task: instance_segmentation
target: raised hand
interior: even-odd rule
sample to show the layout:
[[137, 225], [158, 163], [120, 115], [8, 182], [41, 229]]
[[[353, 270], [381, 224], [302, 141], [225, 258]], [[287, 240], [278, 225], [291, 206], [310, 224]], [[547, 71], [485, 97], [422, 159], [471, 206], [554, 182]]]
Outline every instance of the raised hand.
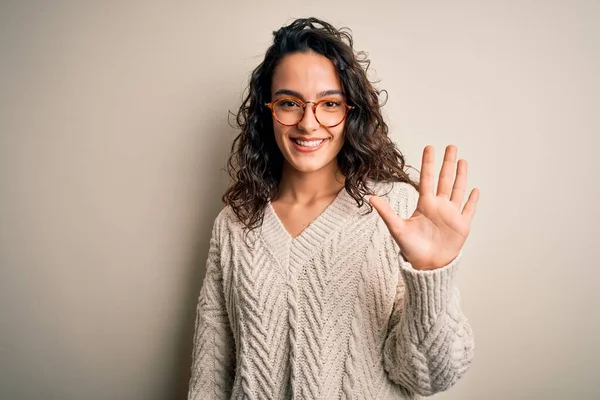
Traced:
[[415, 211], [409, 219], [401, 218], [383, 198], [373, 195], [369, 201], [381, 216], [405, 257], [416, 270], [428, 270], [440, 268], [450, 263], [459, 253], [468, 237], [479, 197], [479, 190], [475, 188], [471, 191], [464, 208], [461, 209], [466, 189], [467, 175], [467, 161], [460, 159], [456, 169], [457, 146], [449, 145], [446, 149], [443, 163], [438, 181], [437, 193], [434, 193], [434, 167], [435, 155], [433, 146], [426, 146], [423, 152], [418, 203]]

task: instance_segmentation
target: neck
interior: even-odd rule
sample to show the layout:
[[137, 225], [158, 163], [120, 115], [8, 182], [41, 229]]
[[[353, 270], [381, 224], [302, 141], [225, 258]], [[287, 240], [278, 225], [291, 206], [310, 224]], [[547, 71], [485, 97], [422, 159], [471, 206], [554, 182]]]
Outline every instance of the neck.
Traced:
[[310, 172], [302, 172], [295, 169], [288, 164], [284, 163], [280, 185], [279, 185], [277, 198], [285, 202], [290, 202], [308, 204], [325, 197], [331, 197], [337, 195], [344, 187], [345, 179], [338, 168], [337, 163], [334, 162], [316, 171]]

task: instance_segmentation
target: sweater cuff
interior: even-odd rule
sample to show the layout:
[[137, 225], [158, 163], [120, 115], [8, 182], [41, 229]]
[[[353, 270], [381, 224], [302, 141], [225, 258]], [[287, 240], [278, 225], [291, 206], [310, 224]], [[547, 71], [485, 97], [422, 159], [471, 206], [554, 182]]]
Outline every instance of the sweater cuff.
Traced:
[[434, 270], [416, 270], [400, 253], [399, 258], [402, 276], [405, 283], [405, 307], [409, 308], [414, 316], [422, 320], [425, 325], [431, 326], [440, 314], [446, 311], [452, 302], [455, 291], [455, 286], [454, 277], [457, 271], [459, 263], [462, 257], [462, 249], [457, 256], [447, 265]]

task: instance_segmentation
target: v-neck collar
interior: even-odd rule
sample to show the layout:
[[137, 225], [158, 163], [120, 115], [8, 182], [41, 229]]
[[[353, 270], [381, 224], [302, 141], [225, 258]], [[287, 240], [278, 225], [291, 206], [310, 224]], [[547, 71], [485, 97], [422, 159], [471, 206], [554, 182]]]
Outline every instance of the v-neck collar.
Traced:
[[305, 259], [312, 255], [318, 246], [331, 234], [338, 231], [348, 220], [362, 209], [357, 206], [356, 202], [347, 192], [344, 187], [334, 199], [299, 235], [292, 237], [279, 218], [270, 201], [266, 207], [261, 232], [264, 240], [274, 253], [280, 263], [286, 264], [290, 253], [295, 258]]

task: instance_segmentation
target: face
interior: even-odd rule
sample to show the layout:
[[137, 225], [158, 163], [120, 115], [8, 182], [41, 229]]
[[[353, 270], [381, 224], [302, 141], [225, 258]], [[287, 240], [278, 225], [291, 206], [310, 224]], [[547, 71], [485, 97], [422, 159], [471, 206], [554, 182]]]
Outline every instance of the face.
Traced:
[[[290, 126], [283, 125], [273, 118], [274, 135], [278, 146], [284, 157], [284, 169], [291, 168], [296, 171], [305, 173], [318, 171], [328, 167], [337, 172], [337, 161], [336, 157], [344, 142], [343, 134], [345, 121], [334, 127], [324, 127], [317, 120], [313, 111], [313, 103], [322, 100], [328, 100], [323, 107], [330, 107], [345, 99], [343, 95], [341, 83], [335, 67], [331, 61], [322, 55], [310, 52], [292, 54], [284, 57], [274, 71], [271, 92], [271, 102], [284, 98], [296, 98], [308, 103], [303, 117], [296, 125]], [[291, 102], [285, 107], [295, 107], [295, 103]]]

